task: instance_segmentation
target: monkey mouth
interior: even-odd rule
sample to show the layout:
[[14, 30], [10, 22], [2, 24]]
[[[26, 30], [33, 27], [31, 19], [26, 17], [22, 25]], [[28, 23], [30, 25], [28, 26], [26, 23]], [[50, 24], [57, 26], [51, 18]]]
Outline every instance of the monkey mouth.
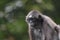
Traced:
[[36, 21], [29, 20], [31, 21], [29, 22], [32, 27], [36, 26]]

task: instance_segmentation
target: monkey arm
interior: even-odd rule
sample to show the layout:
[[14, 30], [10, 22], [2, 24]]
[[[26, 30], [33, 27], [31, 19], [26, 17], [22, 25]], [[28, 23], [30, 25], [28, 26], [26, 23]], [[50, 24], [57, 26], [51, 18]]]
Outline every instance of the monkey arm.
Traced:
[[34, 32], [33, 28], [29, 27], [29, 31], [27, 32], [29, 32], [29, 36], [30, 40], [35, 40], [35, 36], [33, 30]]
[[51, 28], [56, 28], [54, 27], [58, 25], [48, 16], [44, 15], [43, 16], [42, 14], [43, 19], [49, 24]]

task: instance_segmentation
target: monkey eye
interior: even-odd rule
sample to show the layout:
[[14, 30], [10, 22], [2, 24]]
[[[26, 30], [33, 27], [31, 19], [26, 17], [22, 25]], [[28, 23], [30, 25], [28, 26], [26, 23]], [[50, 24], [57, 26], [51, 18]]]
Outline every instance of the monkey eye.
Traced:
[[36, 21], [38, 19], [36, 18], [30, 18], [26, 20], [31, 23]]

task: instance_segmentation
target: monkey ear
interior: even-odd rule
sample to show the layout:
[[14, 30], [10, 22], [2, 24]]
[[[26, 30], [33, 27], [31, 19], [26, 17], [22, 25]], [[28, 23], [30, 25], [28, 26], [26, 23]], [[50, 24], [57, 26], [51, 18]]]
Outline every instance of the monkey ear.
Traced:
[[38, 15], [38, 18], [42, 18], [41, 15]]
[[38, 17], [39, 20], [44, 20], [40, 14]]
[[41, 25], [43, 25], [44, 20], [40, 14], [38, 17], [38, 19]]

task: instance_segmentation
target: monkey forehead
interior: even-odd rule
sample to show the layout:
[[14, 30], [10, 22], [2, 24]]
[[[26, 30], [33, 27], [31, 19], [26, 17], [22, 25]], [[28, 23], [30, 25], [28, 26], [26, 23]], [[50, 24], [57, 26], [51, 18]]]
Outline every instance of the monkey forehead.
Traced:
[[38, 18], [39, 14], [40, 15], [42, 14], [40, 12], [36, 10], [31, 10], [33, 11], [30, 11], [26, 17], [30, 17], [28, 18], [34, 17]]
[[30, 15], [29, 18], [30, 18], [34, 16]]
[[36, 15], [29, 15], [28, 18], [38, 18], [38, 16]]

